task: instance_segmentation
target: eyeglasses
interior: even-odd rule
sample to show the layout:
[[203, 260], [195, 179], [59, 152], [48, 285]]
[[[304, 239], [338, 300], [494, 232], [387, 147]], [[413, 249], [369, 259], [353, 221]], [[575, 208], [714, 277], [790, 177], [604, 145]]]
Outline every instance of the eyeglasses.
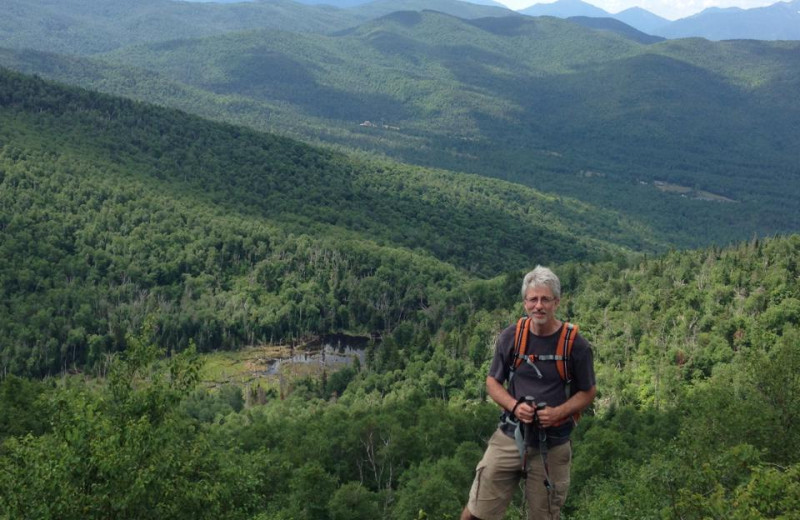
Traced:
[[558, 298], [552, 297], [537, 297], [527, 298], [527, 297], [523, 299], [527, 303], [534, 305], [540, 303], [543, 305], [548, 305], [554, 302]]

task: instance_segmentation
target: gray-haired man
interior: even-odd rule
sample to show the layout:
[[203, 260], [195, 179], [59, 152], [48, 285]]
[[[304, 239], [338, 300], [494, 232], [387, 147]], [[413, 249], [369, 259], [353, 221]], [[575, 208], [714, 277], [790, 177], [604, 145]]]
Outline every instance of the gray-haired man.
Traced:
[[596, 391], [591, 345], [577, 332], [577, 327], [556, 319], [561, 294], [560, 281], [552, 271], [542, 266], [538, 266], [524, 277], [521, 293], [527, 318], [503, 330], [497, 340], [493, 361], [486, 381], [487, 391], [494, 401], [504, 409], [503, 420], [490, 440], [486, 451], [477, 468], [468, 503], [461, 515], [462, 520], [499, 520], [503, 517], [520, 478], [525, 478], [525, 498], [528, 509], [528, 519], [558, 519], [568, 492], [572, 451], [569, 437], [575, 423], [574, 418], [593, 401]]

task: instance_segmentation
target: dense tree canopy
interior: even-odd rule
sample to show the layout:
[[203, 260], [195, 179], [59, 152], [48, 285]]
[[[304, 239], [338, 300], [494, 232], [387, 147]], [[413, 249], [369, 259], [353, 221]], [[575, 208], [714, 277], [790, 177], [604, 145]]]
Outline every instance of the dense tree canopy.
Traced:
[[[519, 315], [518, 290], [523, 271], [538, 262], [552, 265], [565, 286], [559, 316], [577, 322], [594, 347], [600, 393], [576, 433], [573, 480], [565, 518], [793, 518], [800, 507], [800, 401], [800, 288], [798, 235], [757, 238], [731, 246], [663, 253], [644, 226], [578, 202], [502, 182], [348, 156], [274, 136], [0, 71], [0, 468], [0, 518], [128, 518], [389, 519], [456, 518], [468, 492], [474, 466], [496, 424], [498, 410], [485, 396], [484, 382], [495, 334]], [[229, 382], [216, 389], [199, 384], [203, 353], [343, 331], [373, 336], [363, 362], [320, 379], [301, 378], [252, 400], [252, 389]], [[506, 518], [523, 519], [516, 501]]]
[[[145, 317], [156, 316], [153, 341], [170, 350], [183, 350], [192, 338], [201, 351], [264, 342], [292, 341], [307, 335], [345, 331], [368, 335], [393, 330], [402, 320], [424, 310], [437, 293], [446, 292], [468, 278], [526, 266], [532, 256], [550, 262], [572, 259], [599, 259], [625, 253], [623, 248], [590, 237], [599, 223], [591, 207], [485, 179], [350, 158], [277, 137], [208, 122], [179, 113], [64, 88], [7, 72], [0, 75], [0, 205], [3, 265], [0, 271], [0, 364], [5, 372], [37, 375], [102, 364], [106, 354], [124, 349], [126, 334], [138, 330]], [[619, 219], [606, 230], [623, 244], [655, 247], [641, 227]]]
[[[351, 150], [382, 154], [408, 163], [499, 178], [608, 208], [649, 226], [657, 239], [683, 247], [700, 247], [798, 229], [797, 128], [800, 117], [794, 97], [800, 82], [799, 42], [674, 40], [647, 45], [609, 31], [588, 29], [568, 20], [545, 17], [505, 16], [468, 20], [430, 11], [394, 13], [335, 34], [299, 32], [290, 24], [270, 29], [125, 47], [91, 60], [25, 51], [0, 51], [0, 64], [89, 88], [174, 107], [208, 117]], [[607, 238], [602, 227], [595, 227], [594, 236]]]
[[[210, 390], [195, 386], [200, 360], [192, 348], [168, 359], [142, 335], [128, 337], [128, 350], [110, 357], [106, 378], [90, 384], [75, 376], [42, 382], [6, 377], [0, 384], [1, 463], [6, 470], [0, 477], [0, 516], [116, 517], [347, 518], [455, 518], [466, 497], [482, 444], [496, 425], [497, 408], [487, 403], [481, 389], [493, 336], [516, 313], [516, 275], [464, 286], [452, 300], [439, 302], [443, 311], [434, 335], [424, 323], [408, 319], [393, 332], [337, 399], [317, 381], [297, 385], [287, 399], [242, 407], [241, 389]], [[568, 518], [790, 518], [800, 503], [798, 472], [800, 437], [797, 431], [800, 358], [796, 345], [800, 339], [797, 266], [800, 238], [793, 236], [755, 241], [730, 248], [677, 253], [630, 264], [570, 264], [557, 267], [566, 284], [562, 315], [579, 323], [596, 348], [600, 395], [578, 430]], [[29, 409], [48, 417], [48, 421], [17, 420]], [[506, 518], [522, 518], [516, 505]]]

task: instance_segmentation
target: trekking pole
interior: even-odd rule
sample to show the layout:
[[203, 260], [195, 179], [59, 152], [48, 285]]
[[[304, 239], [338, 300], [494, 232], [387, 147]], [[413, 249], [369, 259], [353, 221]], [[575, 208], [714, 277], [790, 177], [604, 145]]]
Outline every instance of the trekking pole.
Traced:
[[522, 466], [522, 472], [523, 478], [527, 478], [528, 464], [527, 456], [529, 447], [533, 446], [533, 442], [536, 418], [535, 408], [536, 409], [535, 397], [527, 396], [523, 399], [525, 403], [534, 408], [534, 421], [530, 423], [522, 423], [524, 445], [523, 449]]
[[[547, 490], [549, 491], [553, 489], [553, 485], [549, 475], [549, 469], [547, 459], [547, 453], [548, 449], [547, 442], [547, 436], [546, 429], [542, 427], [537, 412], [534, 415], [534, 422], [535, 426], [538, 430], [539, 436], [539, 450], [541, 455], [545, 477], [544, 484]], [[547, 406], [547, 402], [541, 402], [534, 405], [537, 411]]]
[[[522, 464], [521, 471], [521, 481], [522, 499], [521, 510], [526, 517], [527, 502], [528, 498], [527, 493], [527, 482], [526, 484], [528, 469], [528, 448], [533, 446], [533, 442], [535, 426], [533, 422], [529, 423], [522, 423], [521, 420], [518, 424], [518, 431], [521, 435], [521, 444], [518, 444], [518, 449], [521, 445], [521, 460]], [[526, 396], [521, 400], [534, 408], [534, 421], [536, 420], [536, 399], [532, 396]]]

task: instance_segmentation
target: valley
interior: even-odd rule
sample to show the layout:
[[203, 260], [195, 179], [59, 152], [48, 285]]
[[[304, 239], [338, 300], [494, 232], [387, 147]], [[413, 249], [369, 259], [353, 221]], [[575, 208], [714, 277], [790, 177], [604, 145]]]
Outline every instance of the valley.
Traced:
[[[519, 295], [522, 276], [537, 264], [550, 266], [560, 278], [562, 299], [551, 301], [557, 319], [577, 324], [591, 348], [598, 393], [576, 428], [565, 520], [795, 518], [800, 504], [800, 331], [800, 171], [797, 164], [800, 72], [799, 42], [652, 37], [609, 19], [582, 20], [518, 14], [499, 7], [448, 0], [336, 0], [339, 6], [284, 0], [242, 2], [10, 0], [0, 21], [0, 457], [0, 517], [73, 519], [410, 520], [457, 518], [467, 498], [483, 449], [497, 427], [499, 408], [487, 393], [487, 376], [499, 334], [525, 311]], [[516, 495], [503, 520], [526, 518]]]
[[[86, 87], [185, 110], [206, 117], [282, 134], [347, 153], [376, 154], [401, 162], [500, 179], [607, 208], [650, 227], [659, 241], [685, 247], [728, 243], [757, 235], [797, 229], [798, 177], [793, 129], [800, 115], [787, 96], [800, 77], [796, 42], [670, 40], [646, 45], [611, 32], [589, 29], [566, 20], [514, 16], [464, 19], [427, 11], [391, 14], [333, 34], [297, 33], [270, 29], [232, 33], [212, 37], [123, 47], [109, 53], [67, 60], [57, 55], [10, 51], [0, 53], [0, 64]], [[675, 199], [660, 190], [640, 190], [638, 180], [688, 186], [741, 203], [714, 207]], [[600, 172], [602, 176], [584, 177], [582, 171]]]

